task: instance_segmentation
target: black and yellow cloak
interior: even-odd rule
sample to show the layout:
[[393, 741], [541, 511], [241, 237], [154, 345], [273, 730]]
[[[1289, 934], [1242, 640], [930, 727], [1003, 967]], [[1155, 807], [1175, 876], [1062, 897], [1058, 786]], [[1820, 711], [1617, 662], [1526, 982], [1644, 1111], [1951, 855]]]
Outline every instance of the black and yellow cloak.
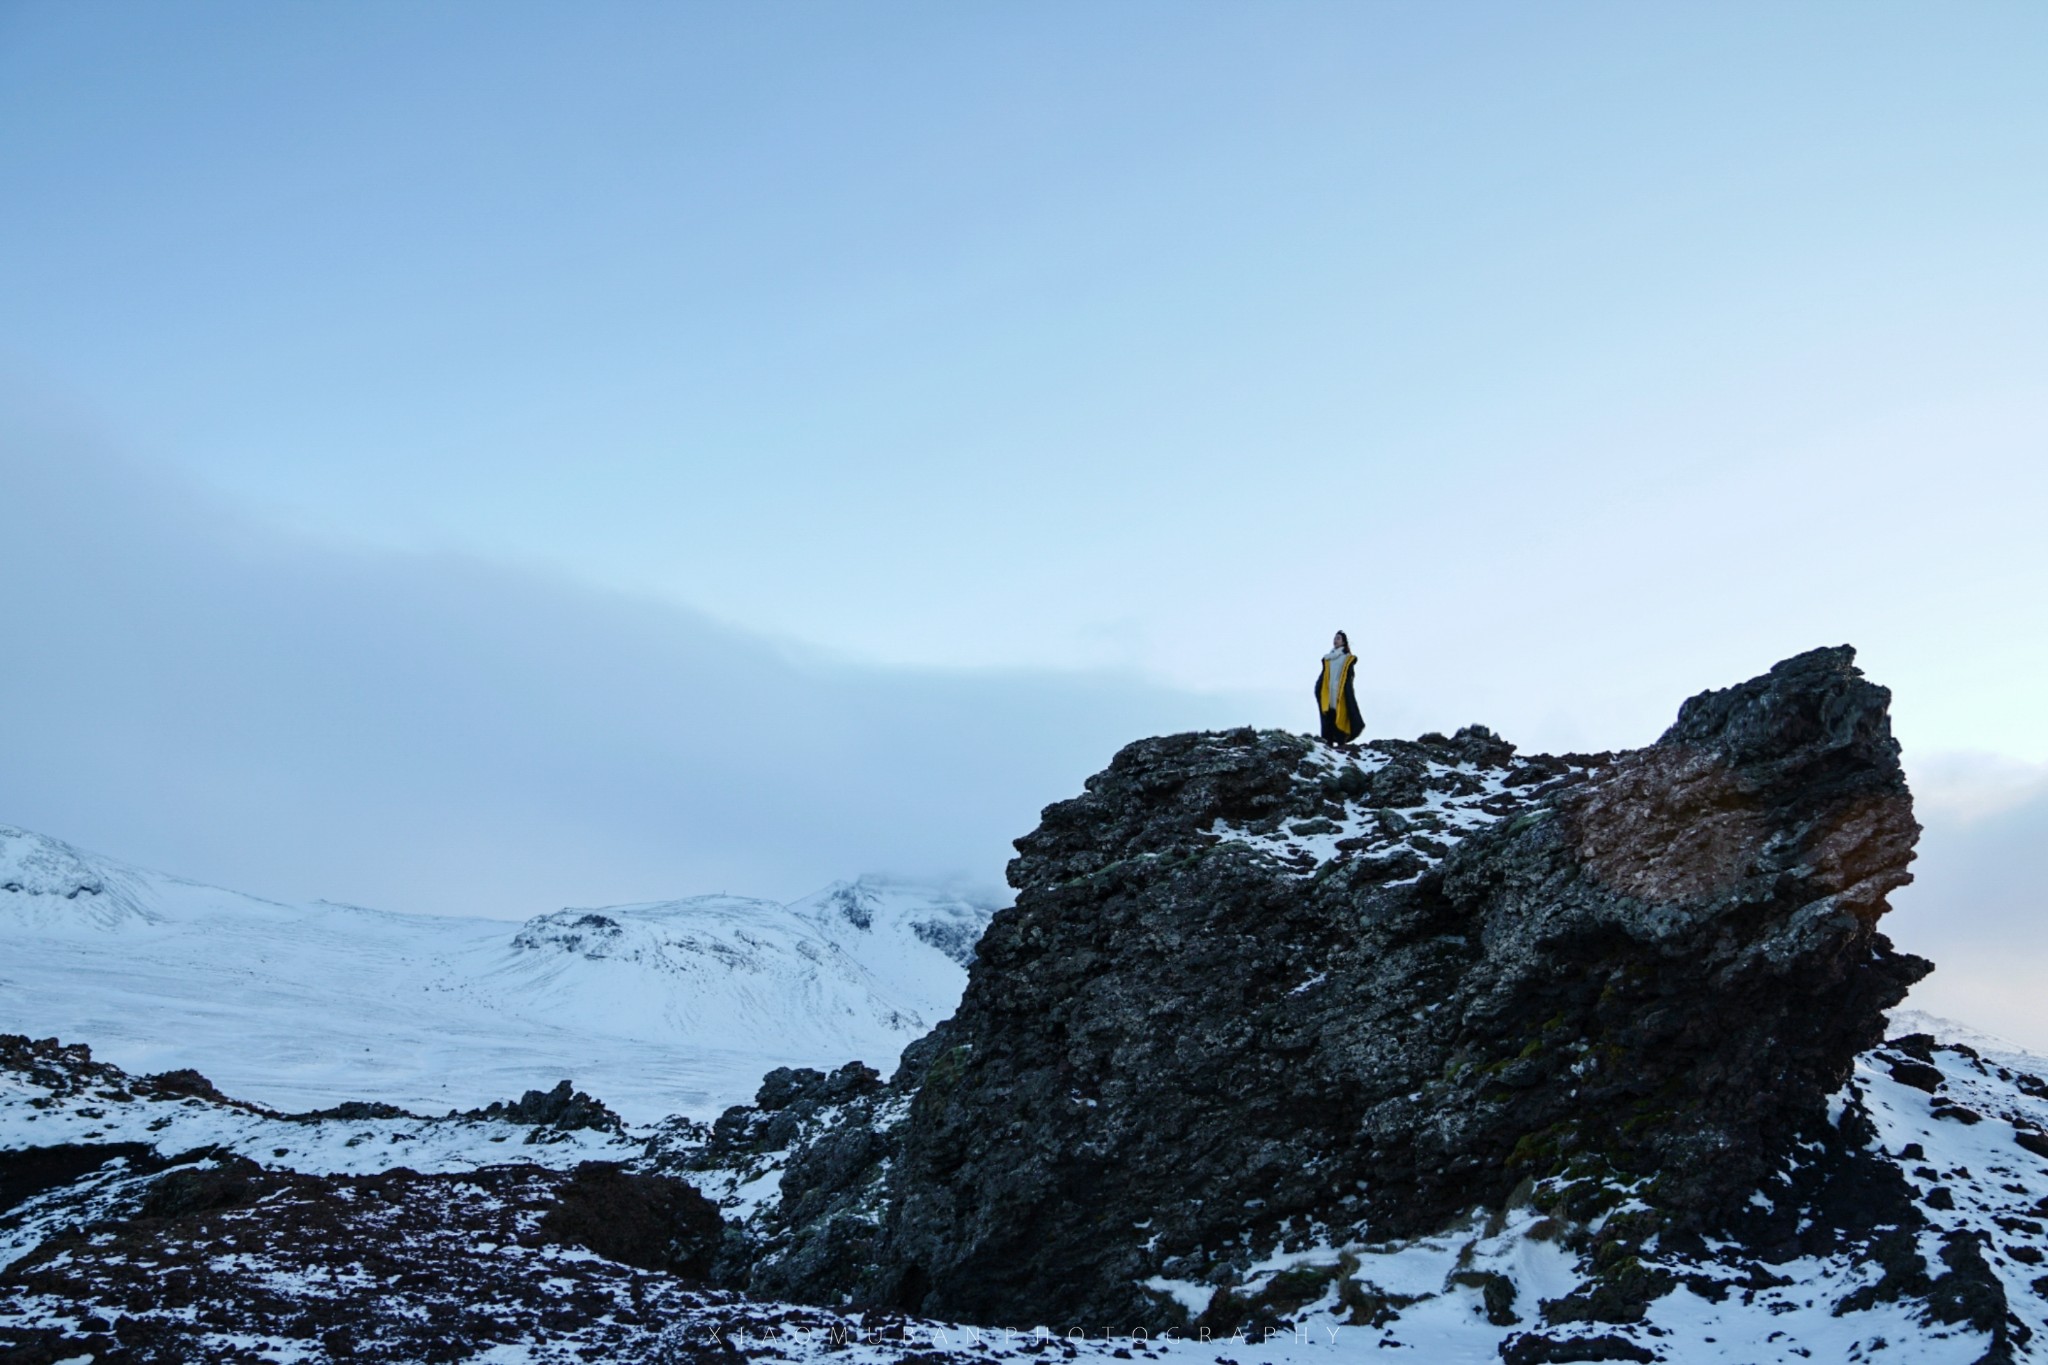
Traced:
[[1354, 690], [1356, 656], [1348, 652], [1338, 655], [1334, 653], [1325, 656], [1315, 684], [1315, 694], [1321, 717], [1321, 730], [1324, 741], [1334, 744], [1348, 743], [1362, 733], [1363, 725]]

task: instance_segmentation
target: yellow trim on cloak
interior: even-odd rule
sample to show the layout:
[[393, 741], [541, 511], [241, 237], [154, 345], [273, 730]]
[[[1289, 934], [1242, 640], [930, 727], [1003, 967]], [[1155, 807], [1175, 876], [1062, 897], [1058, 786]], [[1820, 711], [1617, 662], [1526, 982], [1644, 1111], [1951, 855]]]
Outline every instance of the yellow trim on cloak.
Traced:
[[1334, 712], [1335, 728], [1348, 739], [1358, 728], [1353, 724], [1344, 701], [1344, 684], [1346, 678], [1355, 666], [1356, 655], [1346, 654], [1340, 662], [1338, 676], [1332, 680], [1330, 666], [1326, 659], [1322, 684], [1323, 693], [1321, 709]]

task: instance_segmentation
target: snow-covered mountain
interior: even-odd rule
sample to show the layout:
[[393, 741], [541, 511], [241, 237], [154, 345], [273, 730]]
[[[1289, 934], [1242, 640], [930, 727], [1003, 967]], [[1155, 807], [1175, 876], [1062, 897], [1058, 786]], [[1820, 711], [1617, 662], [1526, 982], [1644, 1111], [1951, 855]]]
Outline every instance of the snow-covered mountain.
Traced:
[[764, 1072], [782, 1065], [835, 1066], [855, 1057], [886, 1072], [905, 1045], [952, 1010], [993, 900], [870, 879], [837, 884], [794, 904], [716, 895], [632, 906], [560, 910], [522, 923], [384, 912], [328, 902], [281, 904], [138, 868], [26, 831], [0, 825], [0, 1029], [91, 1044], [96, 1054], [133, 1072], [196, 1067], [236, 1096], [282, 1109], [310, 1109], [359, 1098], [433, 1111], [472, 1106], [570, 1077], [628, 1116], [709, 1115], [751, 1097]]

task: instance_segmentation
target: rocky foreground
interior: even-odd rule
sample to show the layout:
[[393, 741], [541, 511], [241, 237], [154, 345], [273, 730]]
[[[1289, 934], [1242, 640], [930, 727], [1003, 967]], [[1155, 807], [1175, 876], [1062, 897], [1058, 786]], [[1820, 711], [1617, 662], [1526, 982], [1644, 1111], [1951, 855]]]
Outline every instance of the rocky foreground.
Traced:
[[2025, 1063], [1915, 1036], [1884, 1042], [1884, 1013], [1930, 965], [1894, 951], [1877, 927], [1918, 835], [1880, 689], [1839, 649], [1804, 654], [1745, 684], [1691, 699], [1657, 745], [1624, 754], [1526, 756], [1482, 728], [1334, 753], [1293, 735], [1248, 730], [1140, 741], [1017, 844], [1016, 901], [983, 935], [960, 1008], [885, 1078], [864, 1065], [771, 1073], [752, 1106], [636, 1129], [570, 1087], [436, 1120], [377, 1105], [290, 1116], [235, 1103], [190, 1074], [131, 1078], [55, 1041], [0, 1040], [0, 1347], [26, 1360], [359, 1360], [1002, 1359], [1050, 1353], [1234, 1362], [1408, 1349], [1428, 1361], [2011, 1361], [2030, 1357], [2048, 1326], [2048, 1086]]

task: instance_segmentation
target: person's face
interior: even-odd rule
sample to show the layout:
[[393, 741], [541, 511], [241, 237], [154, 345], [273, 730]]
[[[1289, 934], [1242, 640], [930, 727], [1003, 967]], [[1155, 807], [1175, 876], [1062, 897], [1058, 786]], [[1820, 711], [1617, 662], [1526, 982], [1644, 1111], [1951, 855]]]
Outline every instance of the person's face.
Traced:
[[1338, 632], [1333, 638], [1332, 645], [1333, 649], [1340, 648], [1348, 648], [1348, 642], [1345, 636], [1342, 632]]

